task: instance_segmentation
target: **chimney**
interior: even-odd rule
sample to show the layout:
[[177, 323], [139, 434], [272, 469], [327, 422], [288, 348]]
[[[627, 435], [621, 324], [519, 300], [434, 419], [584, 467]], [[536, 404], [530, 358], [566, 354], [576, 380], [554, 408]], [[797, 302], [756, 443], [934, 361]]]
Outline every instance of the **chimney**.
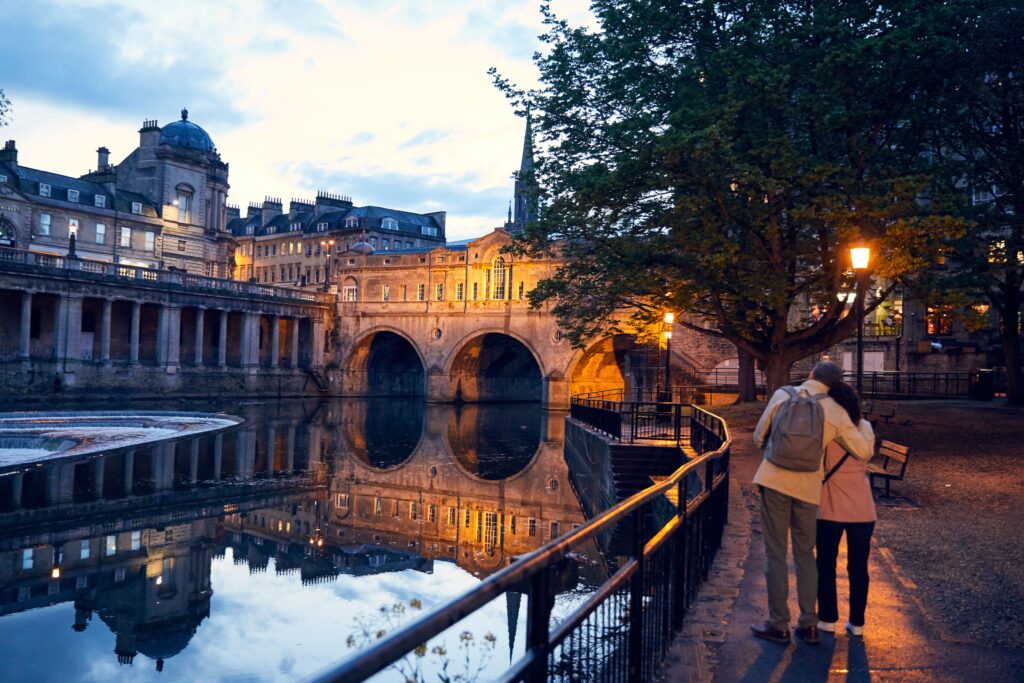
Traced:
[[106, 171], [109, 167], [109, 149], [104, 146], [102, 146], [97, 149], [97, 171]]
[[160, 130], [156, 120], [144, 120], [142, 127], [139, 131], [140, 135], [140, 147], [155, 147], [159, 144]]
[[261, 225], [265, 226], [275, 217], [283, 214], [283, 204], [282, 199], [266, 196], [261, 207]]
[[353, 204], [351, 197], [326, 192], [322, 191], [318, 191], [315, 203], [318, 213], [329, 208], [345, 210], [352, 208]]
[[18, 154], [15, 141], [13, 140], [8, 140], [0, 152], [0, 162], [7, 162], [16, 171], [18, 164]]
[[241, 211], [239, 205], [226, 204], [226, 215], [228, 221], [241, 218]]
[[300, 212], [310, 212], [314, 210], [314, 204], [310, 201], [292, 198], [289, 207], [289, 215], [293, 217]]

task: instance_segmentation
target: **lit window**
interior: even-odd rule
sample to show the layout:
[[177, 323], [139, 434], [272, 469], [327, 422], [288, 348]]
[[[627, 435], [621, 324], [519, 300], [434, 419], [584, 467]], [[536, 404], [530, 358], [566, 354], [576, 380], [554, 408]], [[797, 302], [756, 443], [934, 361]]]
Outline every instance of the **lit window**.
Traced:
[[410, 520], [414, 520], [418, 519], [418, 505], [416, 501], [410, 501]]
[[430, 505], [428, 508], [428, 521], [435, 524], [437, 515], [437, 505]]
[[456, 301], [462, 301], [464, 297], [464, 283], [458, 282], [456, 285]]
[[75, 202], [75, 203], [79, 202], [79, 190], [69, 189], [68, 192], [68, 201], [71, 202]]
[[417, 297], [418, 301], [425, 301], [425, 284], [419, 284], [417, 288]]
[[141, 547], [141, 531], [133, 531], [131, 534], [131, 550], [139, 550]]
[[398, 220], [391, 218], [384, 218], [382, 221], [382, 228], [390, 230], [399, 230]]
[[50, 235], [51, 215], [46, 213], [40, 213], [39, 230], [39, 234], [45, 236]]
[[479, 288], [479, 283], [474, 282], [472, 286], [472, 297], [473, 301], [478, 300]]
[[390, 242], [389, 238], [382, 238], [382, 248], [385, 252], [389, 250]]
[[191, 211], [192, 195], [186, 192], [179, 192], [177, 196], [178, 212], [178, 222], [190, 222], [191, 216]]
[[131, 213], [136, 214], [142, 214], [142, 204], [139, 202], [131, 202]]
[[95, 236], [95, 242], [99, 244], [105, 244], [105, 239], [106, 227], [104, 223], [96, 223]]
[[456, 526], [456, 519], [457, 511], [454, 507], [449, 507], [447, 511], [447, 524], [450, 526]]
[[356, 302], [358, 299], [358, 289], [357, 285], [345, 285], [342, 292], [343, 296], [343, 301], [348, 302]]
[[504, 300], [506, 292], [506, 265], [503, 257], [498, 257], [493, 264], [493, 284], [494, 282], [493, 298], [497, 300]]
[[111, 556], [115, 554], [117, 550], [117, 542], [116, 535], [107, 535], [105, 541], [105, 556]]
[[24, 549], [22, 552], [22, 569], [27, 570], [32, 569], [34, 565], [34, 553], [33, 549]]
[[79, 219], [73, 218], [69, 218], [68, 225], [68, 231], [69, 237], [73, 235], [77, 238], [79, 227]]
[[471, 511], [467, 509], [464, 512], [464, 528], [470, 528], [471, 524]]
[[144, 244], [144, 249], [147, 251], [155, 251], [155, 233], [147, 230], [144, 234], [145, 241]]
[[120, 246], [126, 248], [131, 248], [131, 241], [132, 233], [131, 228], [122, 226], [120, 229]]
[[51, 197], [51, 185], [44, 183], [40, 183], [39, 188], [39, 192], [40, 196], [47, 197]]
[[291, 231], [297, 231], [301, 229], [301, 222], [292, 222], [290, 226]]
[[421, 234], [427, 236], [436, 237], [438, 234], [438, 230], [436, 227], [428, 226], [422, 226], [421, 230]]
[[435, 287], [435, 299], [438, 301], [443, 301], [444, 287], [443, 283], [437, 283]]
[[106, 204], [105, 197], [106, 196], [98, 194], [94, 196], [94, 205], [99, 208], [105, 208]]
[[91, 551], [90, 543], [89, 539], [81, 541], [80, 554], [80, 559], [83, 560], [89, 559]]

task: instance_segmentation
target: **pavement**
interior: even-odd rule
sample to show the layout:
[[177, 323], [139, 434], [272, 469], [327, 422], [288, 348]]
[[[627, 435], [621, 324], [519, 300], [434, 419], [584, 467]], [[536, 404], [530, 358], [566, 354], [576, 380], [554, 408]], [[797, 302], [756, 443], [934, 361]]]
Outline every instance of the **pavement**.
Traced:
[[[729, 518], [722, 549], [664, 664], [659, 680], [675, 682], [792, 682], [839, 681], [952, 682], [995, 683], [1005, 681], [1024, 681], [1024, 651], [990, 647], [961, 641], [925, 608], [914, 583], [900, 568], [889, 549], [877, 543], [873, 546], [869, 567], [871, 581], [864, 638], [854, 638], [845, 633], [823, 634], [820, 645], [809, 645], [795, 638], [789, 646], [759, 640], [750, 634], [750, 625], [763, 622], [767, 614], [764, 569], [764, 550], [757, 510], [757, 492], [751, 481], [762, 454], [752, 444], [750, 430], [734, 429]], [[839, 582], [840, 628], [845, 622], [848, 593], [843, 571], [845, 564], [845, 543], [839, 552]], [[790, 609], [794, 619], [798, 613], [792, 567], [790, 574]], [[1021, 628], [1019, 624], [1006, 624], [1006, 628]], [[879, 507], [880, 517], [888, 511]]]

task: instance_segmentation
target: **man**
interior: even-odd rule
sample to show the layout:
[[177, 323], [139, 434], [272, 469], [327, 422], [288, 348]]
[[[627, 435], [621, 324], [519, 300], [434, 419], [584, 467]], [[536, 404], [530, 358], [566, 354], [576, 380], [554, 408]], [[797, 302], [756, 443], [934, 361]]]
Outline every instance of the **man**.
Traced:
[[864, 420], [855, 426], [846, 411], [826, 394], [832, 386], [842, 381], [842, 369], [834, 363], [824, 360], [815, 366], [809, 378], [797, 390], [818, 401], [823, 412], [822, 439], [817, 471], [798, 471], [783, 468], [769, 461], [772, 446], [768, 441], [774, 417], [781, 406], [791, 399], [791, 394], [781, 388], [773, 394], [754, 431], [753, 438], [758, 447], [768, 449], [753, 479], [761, 491], [760, 510], [766, 554], [766, 576], [769, 612], [769, 619], [763, 624], [750, 627], [756, 637], [781, 643], [790, 643], [790, 617], [788, 602], [787, 536], [791, 533], [800, 613], [796, 634], [812, 645], [819, 642], [816, 611], [817, 571], [813, 551], [816, 533], [816, 520], [823, 476], [822, 464], [824, 449], [834, 440], [857, 458], [868, 461], [874, 453], [874, 435], [870, 423]]

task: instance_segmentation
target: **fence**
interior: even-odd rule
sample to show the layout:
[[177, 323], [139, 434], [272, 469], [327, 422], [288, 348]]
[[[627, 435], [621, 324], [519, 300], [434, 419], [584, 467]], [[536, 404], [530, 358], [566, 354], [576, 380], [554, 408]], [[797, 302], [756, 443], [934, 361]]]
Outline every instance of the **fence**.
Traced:
[[[721, 540], [727, 517], [730, 438], [724, 421], [698, 408], [688, 407], [690, 445], [703, 454], [689, 461], [664, 481], [636, 494], [596, 517], [584, 526], [519, 559], [457, 599], [380, 640], [351, 659], [323, 672], [315, 681], [360, 682], [384, 669], [510, 590], [529, 593], [525, 654], [508, 667], [499, 681], [555, 681], [572, 682], [650, 680], [708, 572]], [[553, 629], [551, 617], [557, 583], [578, 563], [577, 553], [585, 545], [611, 536], [618, 529], [628, 545], [625, 558], [608, 559], [610, 577]], [[671, 492], [680, 503], [665, 515], [666, 495]], [[687, 485], [696, 478], [701, 483], [687, 494]]]
[[611, 390], [574, 396], [570, 404], [570, 416], [611, 437], [626, 443], [634, 443], [640, 441], [670, 441], [678, 445], [689, 436], [689, 427], [692, 410], [691, 405], [667, 401], [623, 401], [624, 390]]
[[[970, 373], [886, 372], [866, 372], [863, 376], [863, 397], [877, 399], [901, 399], [930, 398], [941, 399], [968, 398], [971, 384]], [[856, 385], [856, 373], [844, 373], [845, 381]]]

